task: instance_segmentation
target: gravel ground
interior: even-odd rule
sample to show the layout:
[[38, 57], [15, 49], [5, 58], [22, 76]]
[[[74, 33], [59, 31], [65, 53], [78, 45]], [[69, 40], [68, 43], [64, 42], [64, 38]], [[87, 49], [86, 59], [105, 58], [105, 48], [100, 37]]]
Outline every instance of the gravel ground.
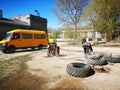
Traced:
[[[4, 54], [0, 52], [0, 60], [1, 60], [13, 57], [20, 55], [31, 54], [32, 58], [32, 61], [28, 61], [26, 64], [28, 65], [28, 67], [27, 71], [31, 73], [33, 75], [37, 75], [35, 76], [46, 78], [47, 80], [46, 86], [51, 90], [59, 90], [54, 88], [58, 87], [64, 87], [64, 89], [62, 88], [64, 90], [68, 90], [68, 86], [69, 88], [69, 90], [82, 90], [80, 88], [87, 90], [120, 90], [120, 72], [119, 67], [120, 69], [120, 65], [119, 63], [111, 64], [103, 66], [108, 72], [95, 71], [95, 74], [89, 77], [83, 78], [79, 78], [73, 77], [67, 74], [66, 71], [66, 65], [70, 63], [77, 62], [86, 63], [86, 61], [84, 57], [83, 50], [81, 47], [74, 46], [63, 46], [60, 44], [59, 44], [61, 49], [60, 52], [60, 56], [58, 57], [54, 56], [50, 57], [47, 57], [47, 54], [46, 49], [38, 51], [30, 51], [28, 50], [23, 52], [19, 51], [15, 52], [17, 53], [9, 54]], [[113, 56], [120, 56], [120, 48], [110, 47], [93, 47], [94, 52], [97, 53], [104, 53], [108, 54], [112, 53]], [[68, 84], [65, 84], [66, 83]], [[71, 89], [70, 88], [71, 86]]]
[[[59, 85], [65, 80], [66, 80], [67, 78], [68, 82], [73, 81], [73, 83], [77, 82], [75, 86], [73, 87], [79, 88], [79, 84], [82, 83], [84, 85], [84, 89], [89, 90], [120, 90], [120, 72], [119, 67], [120, 69], [120, 65], [119, 63], [108, 65], [103, 66], [107, 71], [108, 72], [104, 72], [96, 71], [95, 74], [89, 77], [85, 78], [79, 78], [73, 77], [67, 74], [66, 71], [66, 65], [70, 63], [77, 62], [86, 63], [86, 61], [84, 57], [83, 50], [82, 48], [78, 47], [73, 47], [68, 46], [64, 47], [61, 47], [61, 53], [59, 57], [54, 56], [52, 57], [47, 57], [46, 55], [46, 51], [38, 52], [34, 54], [32, 54], [34, 60], [27, 62], [28, 67], [29, 67], [28, 71], [35, 75], [46, 78], [49, 80], [47, 84], [48, 87], [50, 88], [54, 88]], [[102, 47], [93, 47], [93, 48], [96, 53], [98, 52], [103, 53], [108, 53], [106, 54], [112, 53], [114, 57], [115, 56], [119, 56], [120, 50], [120, 48]]]

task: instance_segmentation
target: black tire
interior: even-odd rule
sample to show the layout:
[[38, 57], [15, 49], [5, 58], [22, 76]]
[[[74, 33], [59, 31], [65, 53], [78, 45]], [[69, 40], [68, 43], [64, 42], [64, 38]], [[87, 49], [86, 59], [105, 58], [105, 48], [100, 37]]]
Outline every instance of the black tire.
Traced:
[[7, 50], [2, 50], [3, 53], [7, 53]]
[[112, 55], [104, 55], [104, 59], [108, 62], [115, 63], [120, 63], [120, 57], [112, 57]]
[[35, 47], [32, 47], [31, 50], [34, 51], [35, 49]]
[[81, 63], [71, 63], [67, 65], [66, 70], [69, 75], [76, 77], [81, 77], [81, 78], [90, 76], [94, 74], [95, 73], [93, 69], [92, 69], [90, 65], [85, 64]]
[[107, 62], [116, 63], [120, 63], [120, 57], [112, 57], [108, 59]]
[[47, 52], [47, 56], [50, 57], [51, 55], [50, 49], [48, 47]]
[[120, 57], [115, 57], [113, 58], [112, 59], [112, 63], [120, 63]]
[[43, 47], [43, 45], [39, 45], [38, 48], [40, 51]]
[[87, 56], [87, 63], [93, 65], [100, 65], [100, 66], [108, 64], [106, 60], [108, 58], [103, 55], [105, 54], [100, 54], [102, 55], [89, 56]]
[[13, 46], [9, 46], [7, 50], [9, 54], [10, 53], [14, 53], [15, 51], [15, 47]]

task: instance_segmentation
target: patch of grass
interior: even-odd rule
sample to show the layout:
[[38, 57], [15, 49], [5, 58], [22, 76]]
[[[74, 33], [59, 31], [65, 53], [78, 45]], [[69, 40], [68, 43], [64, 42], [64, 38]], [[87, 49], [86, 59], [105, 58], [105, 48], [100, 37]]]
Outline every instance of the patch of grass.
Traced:
[[46, 88], [45, 83], [49, 82], [44, 78], [42, 77], [38, 77], [33, 75], [27, 71], [27, 65], [25, 65], [25, 62], [29, 60], [32, 60], [32, 57], [29, 55], [22, 55], [24, 56], [19, 56], [14, 58], [8, 59], [7, 59], [0, 61], [0, 90], [46, 90], [47, 86]]
[[28, 55], [24, 55], [22, 56], [18, 56], [13, 58], [7, 59], [0, 61], [0, 79], [2, 79], [4, 77], [12, 75], [16, 73], [25, 67], [24, 63], [29, 60], [31, 60], [31, 57]]

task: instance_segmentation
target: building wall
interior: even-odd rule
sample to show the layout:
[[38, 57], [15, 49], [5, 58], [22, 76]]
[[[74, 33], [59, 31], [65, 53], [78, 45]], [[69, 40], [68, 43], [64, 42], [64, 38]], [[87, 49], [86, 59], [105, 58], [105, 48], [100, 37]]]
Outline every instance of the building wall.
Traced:
[[28, 26], [15, 25], [3, 23], [0, 23], [0, 40], [2, 40], [5, 36], [6, 32], [10, 31], [10, 30], [22, 28], [20, 29], [26, 29], [27, 27]]
[[33, 29], [42, 30], [47, 32], [47, 19], [37, 16], [29, 14], [28, 15], [24, 15], [18, 16], [11, 18], [14, 19], [19, 20], [29, 25], [31, 27], [28, 29]]
[[[92, 29], [87, 29], [89, 30], [78, 30], [77, 34], [78, 32], [81, 38], [92, 39], [92, 41], [95, 40], [97, 42], [99, 40], [105, 41], [105, 35], [103, 34], [98, 33], [100, 32], [96, 32]], [[66, 31], [65, 29], [62, 33], [63, 33], [63, 39], [65, 35], [65, 31]], [[73, 34], [74, 32], [74, 30], [69, 30], [69, 32]]]
[[38, 16], [30, 15], [30, 25], [32, 29], [38, 29], [43, 30], [47, 32], [48, 32], [47, 29], [47, 19], [43, 18]]

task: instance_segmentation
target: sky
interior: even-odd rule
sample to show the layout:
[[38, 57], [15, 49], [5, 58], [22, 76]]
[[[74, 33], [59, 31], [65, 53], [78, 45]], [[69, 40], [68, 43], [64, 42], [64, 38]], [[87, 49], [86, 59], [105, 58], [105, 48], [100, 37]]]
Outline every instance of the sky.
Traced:
[[35, 11], [33, 10], [38, 10], [40, 14], [40, 16], [47, 19], [48, 24], [48, 28], [50, 27], [56, 29], [54, 28], [59, 28], [61, 27], [59, 23], [58, 22], [57, 18], [53, 12], [52, 9], [53, 9], [55, 5], [54, 0], [0, 0], [0, 9], [1, 9], [3, 13], [3, 17], [6, 18], [10, 18], [16, 16], [22, 15], [29, 14], [37, 15]]

